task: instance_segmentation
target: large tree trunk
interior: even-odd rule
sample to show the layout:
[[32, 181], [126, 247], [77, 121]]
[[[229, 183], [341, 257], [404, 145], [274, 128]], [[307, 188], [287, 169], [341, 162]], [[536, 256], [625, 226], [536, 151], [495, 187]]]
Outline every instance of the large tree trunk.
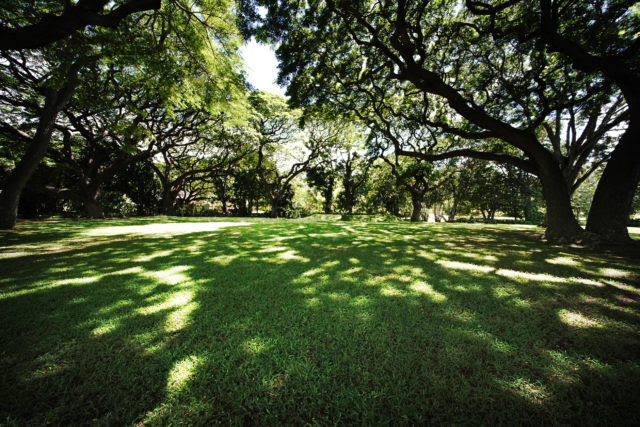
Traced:
[[279, 198], [273, 197], [271, 199], [271, 211], [270, 215], [272, 218], [276, 218], [278, 217], [279, 203], [280, 202]]
[[542, 185], [543, 194], [546, 205], [546, 213], [547, 225], [545, 233], [545, 237], [548, 241], [556, 243], [563, 243], [579, 241], [585, 236], [584, 231], [580, 226], [571, 208], [569, 190], [566, 185], [561, 172], [558, 168], [553, 165], [546, 165], [547, 167], [541, 165], [539, 177]]
[[640, 179], [640, 110], [631, 117], [629, 127], [623, 135], [614, 150], [605, 168], [594, 195], [587, 221], [587, 231], [594, 233], [604, 240], [611, 243], [623, 243], [632, 241], [627, 231], [628, 221], [631, 211], [631, 204]]
[[458, 206], [458, 202], [457, 198], [454, 197], [453, 204], [448, 216], [448, 222], [452, 222], [454, 221], [457, 214]]
[[26, 184], [46, 154], [56, 120], [59, 113], [68, 103], [77, 84], [75, 66], [69, 73], [67, 84], [60, 89], [47, 89], [43, 108], [40, 114], [37, 130], [27, 151], [15, 168], [9, 175], [0, 194], [0, 229], [11, 229], [15, 226], [20, 195]]
[[423, 205], [423, 198], [419, 193], [411, 192], [412, 206], [412, 212], [410, 220], [412, 222], [419, 222], [421, 219], [421, 212]]
[[161, 202], [160, 206], [160, 210], [161, 214], [170, 216], [174, 216], [177, 214], [176, 207], [176, 199], [178, 195], [178, 191], [172, 191], [169, 187], [163, 190]]
[[175, 216], [177, 215], [177, 211], [174, 204], [170, 203], [168, 203], [163, 205], [161, 214], [168, 216]]
[[97, 219], [101, 219], [105, 217], [103, 209], [101, 203], [96, 199], [92, 198], [88, 198], [83, 200], [83, 204], [85, 212], [86, 218]]
[[164, 215], [171, 216], [175, 216], [177, 212], [175, 206], [175, 198], [171, 198], [170, 196], [166, 198], [163, 197], [161, 207], [161, 213]]
[[103, 208], [101, 202], [98, 200], [101, 193], [101, 184], [92, 184], [88, 182], [83, 186], [74, 198], [82, 203], [85, 215], [87, 218], [96, 219], [101, 219], [105, 217]]
[[348, 193], [347, 198], [346, 196], [347, 210], [350, 215], [353, 214], [353, 209], [354, 205], [353, 198], [351, 194], [352, 193]]
[[245, 199], [239, 199], [236, 203], [236, 207], [237, 215], [240, 216], [246, 216], [248, 215], [247, 200]]
[[324, 212], [326, 214], [330, 214], [332, 213], [333, 195], [333, 191], [325, 193]]

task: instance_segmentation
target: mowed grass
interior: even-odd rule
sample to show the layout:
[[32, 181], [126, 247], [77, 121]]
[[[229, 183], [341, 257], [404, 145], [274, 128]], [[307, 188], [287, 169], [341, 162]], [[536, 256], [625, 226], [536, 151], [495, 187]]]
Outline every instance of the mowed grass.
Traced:
[[13, 232], [0, 234], [0, 423], [21, 425], [114, 424], [346, 424], [450, 423], [471, 424], [640, 424], [640, 264], [637, 251], [618, 253], [548, 245], [540, 240], [541, 230], [533, 227], [450, 224], [366, 223], [244, 219], [183, 219], [165, 218], [98, 221], [52, 221], [23, 223]]

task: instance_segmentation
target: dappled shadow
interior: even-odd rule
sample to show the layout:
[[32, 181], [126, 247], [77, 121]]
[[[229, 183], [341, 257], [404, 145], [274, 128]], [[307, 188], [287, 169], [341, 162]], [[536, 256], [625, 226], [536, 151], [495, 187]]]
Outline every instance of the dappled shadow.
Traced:
[[[77, 423], [92, 420], [102, 423], [234, 422], [279, 424], [326, 423], [468, 422], [538, 424], [545, 422], [640, 422], [637, 391], [640, 378], [640, 292], [637, 287], [640, 270], [637, 259], [581, 249], [549, 246], [540, 242], [538, 230], [502, 226], [267, 222], [175, 235], [111, 236], [108, 240], [90, 239], [79, 245], [57, 243], [59, 250], [0, 259], [0, 293], [1, 349], [0, 416], [24, 423]], [[55, 244], [61, 240], [34, 232], [32, 243]], [[87, 229], [83, 224], [64, 238], [72, 239]]]

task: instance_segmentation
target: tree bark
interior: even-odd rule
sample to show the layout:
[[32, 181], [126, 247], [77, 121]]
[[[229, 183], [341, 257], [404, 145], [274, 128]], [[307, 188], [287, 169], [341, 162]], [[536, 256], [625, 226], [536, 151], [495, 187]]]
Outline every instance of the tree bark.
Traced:
[[81, 0], [75, 5], [69, 7], [60, 15], [47, 14], [36, 24], [13, 28], [0, 25], [0, 49], [25, 49], [42, 47], [64, 38], [89, 25], [101, 26], [115, 28], [121, 20], [134, 13], [141, 11], [160, 9], [161, 0], [131, 0], [121, 5], [108, 13], [100, 14], [108, 2], [99, 0]]
[[83, 205], [87, 218], [94, 219], [101, 219], [105, 217], [103, 209], [101, 203], [96, 200], [98, 199], [88, 198], [83, 200]]
[[417, 193], [413, 192], [411, 193], [412, 205], [412, 212], [410, 220], [412, 222], [419, 222], [421, 219], [421, 212], [423, 204], [423, 198]]
[[609, 160], [596, 189], [587, 221], [587, 231], [610, 243], [623, 243], [631, 241], [627, 228], [627, 223], [635, 190], [640, 178], [640, 144], [638, 140], [640, 136], [640, 81], [637, 70], [628, 59], [636, 57], [623, 52], [617, 55], [593, 55], [581, 45], [563, 36], [559, 30], [558, 21], [553, 18], [554, 8], [551, 0], [541, 0], [541, 27], [543, 39], [551, 49], [570, 58], [574, 67], [587, 73], [599, 72], [619, 87], [628, 105], [630, 114], [629, 127], [614, 150]]
[[271, 200], [271, 211], [270, 215], [272, 218], [276, 218], [278, 217], [279, 199], [277, 198], [272, 197]]
[[326, 214], [330, 214], [332, 213], [333, 195], [333, 190], [330, 191], [332, 192], [328, 192], [325, 194], [324, 213]]
[[23, 189], [46, 154], [57, 117], [59, 113], [68, 103], [77, 85], [77, 79], [76, 75], [78, 67], [74, 64], [68, 72], [67, 81], [60, 89], [47, 89], [43, 108], [40, 113], [37, 130], [28, 149], [24, 156], [7, 178], [0, 194], [0, 229], [10, 229], [14, 228], [17, 218], [19, 200]]
[[248, 211], [247, 206], [247, 200], [242, 198], [235, 201], [236, 209], [236, 215], [241, 216], [247, 216]]
[[448, 218], [448, 222], [453, 222], [455, 219], [457, 214], [458, 206], [458, 199], [454, 196], [452, 207], [449, 212]]
[[350, 191], [348, 193], [345, 189], [344, 197], [345, 201], [345, 207], [348, 214], [353, 214], [353, 208], [354, 206], [352, 194]]
[[596, 189], [587, 220], [587, 231], [597, 234], [603, 240], [610, 243], [623, 243], [631, 241], [628, 231], [628, 220], [630, 215], [633, 198], [640, 179], [640, 110], [632, 114], [628, 128], [613, 151]]
[[176, 215], [175, 203], [177, 195], [177, 193], [169, 191], [164, 191], [163, 195], [160, 208], [163, 215], [174, 216]]
[[546, 210], [547, 226], [545, 232], [545, 238], [549, 241], [555, 243], [565, 243], [579, 241], [584, 237], [584, 231], [580, 226], [571, 208], [569, 190], [565, 182], [562, 178], [562, 174], [559, 168], [548, 165], [540, 166], [540, 172], [539, 176], [542, 186], [542, 190], [546, 206]]

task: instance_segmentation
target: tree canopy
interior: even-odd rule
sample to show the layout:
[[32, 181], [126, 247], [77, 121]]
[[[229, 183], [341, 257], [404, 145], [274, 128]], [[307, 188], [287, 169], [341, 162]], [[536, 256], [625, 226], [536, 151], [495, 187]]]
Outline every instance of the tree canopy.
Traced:
[[[542, 185], [549, 220], [547, 234], [551, 239], [571, 240], [583, 234], [570, 208], [570, 195], [580, 170], [588, 163], [591, 167], [599, 161], [589, 155], [602, 155], [603, 149], [595, 150], [594, 140], [606, 141], [605, 135], [619, 124], [629, 122], [632, 108], [625, 90], [608, 75], [579, 67], [571, 57], [549, 42], [548, 34], [541, 30], [522, 35], [515, 30], [529, 27], [527, 22], [545, 13], [549, 1], [492, 3], [445, 1], [351, 2], [340, 1], [310, 2], [303, 6], [296, 2], [253, 2], [267, 8], [268, 12], [260, 25], [246, 26], [262, 38], [279, 42], [278, 55], [282, 62], [280, 82], [289, 85], [288, 93], [295, 105], [329, 105], [354, 113], [380, 130], [380, 121], [390, 137], [391, 128], [405, 121], [400, 134], [416, 136], [416, 127], [428, 127], [428, 141], [411, 141], [433, 151], [422, 158], [431, 160], [461, 155], [512, 164], [538, 176]], [[635, 7], [620, 1], [586, 27], [575, 26], [572, 31], [594, 31], [613, 19], [619, 27], [618, 53], [624, 58], [635, 49], [638, 25]], [[579, 119], [578, 129], [588, 129], [587, 134], [568, 143], [564, 155], [556, 133], [548, 131], [555, 115], [556, 122]], [[395, 143], [399, 154], [416, 156], [416, 150], [407, 150]], [[554, 10], [566, 12], [559, 0], [551, 5]], [[448, 135], [448, 144], [435, 141]], [[507, 14], [509, 8], [518, 8], [518, 13]], [[575, 9], [567, 12], [569, 17], [578, 13]], [[568, 185], [558, 186], [564, 180]]]

